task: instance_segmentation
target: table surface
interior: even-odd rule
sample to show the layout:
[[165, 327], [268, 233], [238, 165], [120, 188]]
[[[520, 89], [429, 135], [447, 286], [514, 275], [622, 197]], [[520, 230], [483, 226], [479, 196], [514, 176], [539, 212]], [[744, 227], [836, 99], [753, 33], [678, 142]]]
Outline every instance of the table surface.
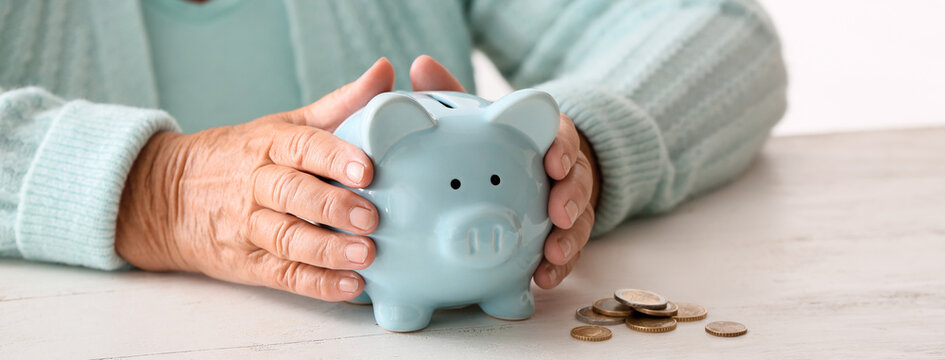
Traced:
[[[272, 290], [224, 283], [193, 274], [159, 274], [136, 271], [114, 273], [5, 259], [0, 262], [0, 356], [14, 358], [51, 357], [248, 358], [263, 357], [292, 358], [524, 358], [732, 358], [938, 357], [945, 357], [945, 128], [777, 138], [771, 140], [748, 172], [734, 183], [687, 203], [665, 216], [634, 220], [588, 245], [576, 271], [554, 290], [535, 289], [537, 312], [527, 321], [508, 322], [487, 317], [476, 307], [437, 312], [427, 330], [406, 334], [388, 333], [375, 325], [370, 306], [322, 302]], [[658, 335], [633, 332], [622, 325], [610, 326], [614, 338], [598, 344], [571, 339], [575, 310], [624, 287], [651, 289], [673, 300], [696, 302], [708, 308], [708, 320], [680, 324], [675, 331]], [[736, 338], [717, 338], [703, 332], [706, 322], [733, 319], [749, 326], [749, 334]]]

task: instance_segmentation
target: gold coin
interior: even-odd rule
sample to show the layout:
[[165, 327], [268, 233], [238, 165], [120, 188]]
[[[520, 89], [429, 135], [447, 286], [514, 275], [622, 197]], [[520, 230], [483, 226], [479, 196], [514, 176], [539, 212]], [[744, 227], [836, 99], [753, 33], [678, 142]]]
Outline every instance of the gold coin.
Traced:
[[628, 328], [636, 331], [648, 333], [660, 333], [672, 331], [676, 328], [677, 324], [676, 319], [665, 317], [652, 317], [636, 313], [634, 313], [627, 318], [625, 323]]
[[678, 307], [675, 303], [671, 302], [667, 302], [666, 309], [657, 310], [642, 308], [637, 308], [634, 310], [650, 316], [661, 317], [672, 317], [678, 314]]
[[724, 337], [735, 337], [743, 335], [747, 333], [747, 327], [740, 323], [729, 321], [715, 321], [706, 325], [705, 330], [708, 333], [715, 336]]
[[697, 304], [685, 302], [675, 302], [678, 307], [678, 313], [673, 317], [678, 321], [685, 322], [696, 321], [704, 319], [707, 317], [707, 312], [705, 308]]
[[608, 328], [593, 325], [577, 326], [571, 330], [571, 336], [576, 339], [584, 341], [590, 341], [594, 342], [607, 340], [612, 337], [612, 333]]
[[626, 305], [635, 308], [643, 308], [659, 310], [665, 308], [667, 301], [663, 296], [649, 291], [636, 289], [622, 289], [615, 292], [614, 298]]
[[629, 316], [632, 311], [630, 307], [621, 303], [613, 298], [603, 298], [596, 301], [593, 305], [594, 312], [604, 315], [614, 317], [624, 317]]
[[609, 316], [598, 313], [593, 310], [592, 306], [585, 306], [585, 307], [578, 309], [575, 314], [576, 319], [584, 323], [595, 325], [615, 325], [624, 322], [625, 317], [619, 317]]

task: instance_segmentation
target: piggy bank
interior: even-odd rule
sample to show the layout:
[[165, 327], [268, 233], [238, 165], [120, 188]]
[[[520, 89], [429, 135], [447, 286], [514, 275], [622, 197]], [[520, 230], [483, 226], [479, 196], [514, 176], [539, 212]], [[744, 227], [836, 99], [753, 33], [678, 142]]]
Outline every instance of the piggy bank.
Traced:
[[544, 241], [552, 226], [547, 214], [547, 202], [550, 182], [543, 168], [543, 157], [558, 132], [559, 108], [551, 96], [541, 91], [527, 89], [514, 92], [493, 103], [469, 94], [453, 92], [397, 92], [380, 94], [338, 127], [334, 135], [361, 148], [373, 160], [375, 175], [370, 187], [352, 190], [372, 202], [379, 212], [379, 225], [370, 236], [376, 244], [376, 258], [368, 268], [358, 271], [365, 280], [365, 291], [355, 302], [372, 303], [377, 324], [385, 329], [398, 332], [419, 330], [427, 326], [435, 309], [476, 304], [488, 315], [501, 319], [515, 320], [529, 318], [534, 313], [534, 299], [530, 289], [530, 279], [542, 258]]

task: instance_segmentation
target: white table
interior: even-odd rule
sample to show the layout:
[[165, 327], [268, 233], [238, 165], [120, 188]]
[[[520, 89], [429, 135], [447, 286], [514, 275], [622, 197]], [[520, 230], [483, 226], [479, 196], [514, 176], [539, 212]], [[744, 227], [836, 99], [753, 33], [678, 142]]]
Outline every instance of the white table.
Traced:
[[[0, 358], [66, 357], [239, 358], [590, 358], [835, 358], [842, 355], [865, 357], [945, 357], [945, 128], [782, 138], [773, 139], [746, 176], [715, 192], [686, 204], [667, 216], [633, 221], [588, 246], [577, 270], [557, 290], [536, 290], [537, 313], [528, 321], [508, 322], [487, 317], [477, 308], [436, 312], [432, 325], [421, 333], [391, 334], [375, 326], [370, 307], [317, 301], [272, 290], [229, 284], [190, 274], [153, 274], [136, 271], [115, 273], [0, 259]], [[702, 303], [709, 311], [708, 320], [680, 324], [674, 332], [656, 335], [633, 332], [622, 325], [612, 326], [613, 339], [597, 344], [570, 339], [569, 330], [581, 324], [574, 320], [574, 310], [621, 287], [649, 288], [675, 300]], [[739, 320], [751, 329], [739, 339], [708, 336], [702, 328], [709, 320]]]

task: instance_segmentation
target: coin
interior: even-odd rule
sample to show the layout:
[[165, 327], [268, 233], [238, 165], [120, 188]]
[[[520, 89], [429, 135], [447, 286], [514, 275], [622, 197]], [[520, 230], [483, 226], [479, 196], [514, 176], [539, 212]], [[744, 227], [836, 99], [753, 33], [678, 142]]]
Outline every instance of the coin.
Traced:
[[678, 307], [675, 303], [671, 302], [667, 302], [666, 309], [657, 310], [642, 308], [637, 308], [634, 310], [650, 316], [661, 317], [672, 317], [678, 314]]
[[671, 331], [675, 329], [677, 325], [676, 319], [665, 317], [652, 317], [636, 313], [634, 313], [627, 318], [625, 323], [628, 328], [636, 331], [650, 333], [661, 333]]
[[701, 320], [706, 318], [707, 312], [705, 308], [697, 304], [685, 302], [675, 302], [678, 307], [678, 313], [673, 317], [678, 321], [685, 322], [696, 321]]
[[621, 303], [613, 298], [603, 298], [596, 301], [593, 305], [593, 311], [599, 314], [615, 317], [624, 317], [629, 316], [632, 311], [630, 307]]
[[614, 298], [624, 304], [634, 308], [643, 308], [659, 310], [665, 308], [667, 301], [663, 296], [649, 291], [634, 289], [622, 289], [615, 292]]
[[589, 325], [575, 327], [571, 331], [571, 336], [576, 339], [584, 341], [590, 341], [594, 342], [607, 340], [612, 337], [612, 333], [609, 329], [599, 326]]
[[747, 333], [747, 327], [740, 323], [729, 321], [715, 321], [706, 325], [705, 330], [708, 333], [715, 336], [724, 337], [735, 337], [743, 335]]
[[595, 312], [592, 306], [585, 306], [585, 307], [578, 309], [575, 314], [576, 319], [582, 322], [593, 325], [615, 325], [624, 322], [625, 317], [619, 317], [609, 316]]

